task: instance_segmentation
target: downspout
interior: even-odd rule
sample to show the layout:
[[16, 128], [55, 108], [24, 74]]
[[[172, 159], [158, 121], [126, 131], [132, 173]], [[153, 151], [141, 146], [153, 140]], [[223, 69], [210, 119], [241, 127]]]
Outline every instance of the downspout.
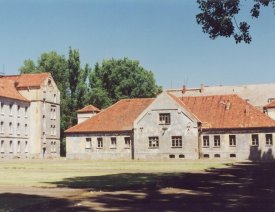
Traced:
[[202, 152], [201, 151], [201, 141], [202, 131], [201, 126], [202, 126], [201, 122], [198, 122], [198, 158], [201, 159]]
[[134, 147], [134, 129], [133, 129], [130, 137], [131, 139], [131, 144], [130, 142], [131, 146], [131, 159], [134, 160], [135, 159], [134, 150], [135, 150]]

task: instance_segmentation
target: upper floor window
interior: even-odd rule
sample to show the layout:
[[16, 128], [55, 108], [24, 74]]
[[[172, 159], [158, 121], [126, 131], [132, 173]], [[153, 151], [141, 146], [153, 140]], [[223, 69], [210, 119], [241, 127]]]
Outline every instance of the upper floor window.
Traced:
[[28, 135], [28, 126], [29, 125], [25, 124], [25, 128], [24, 132], [25, 130], [25, 135]]
[[126, 137], [124, 138], [125, 144], [125, 148], [130, 148], [131, 142], [131, 141], [130, 137]]
[[29, 116], [28, 115], [28, 107], [25, 107], [25, 117]]
[[258, 134], [252, 134], [252, 138], [251, 136], [252, 140], [252, 146], [259, 146], [259, 139]]
[[4, 133], [4, 123], [5, 122], [1, 121], [0, 126], [0, 133]]
[[20, 106], [18, 104], [17, 109], [17, 116], [20, 117]]
[[172, 147], [182, 147], [182, 136], [172, 136]]
[[17, 134], [20, 134], [20, 123], [17, 123], [17, 127], [16, 130]]
[[103, 148], [103, 139], [101, 138], [97, 138], [97, 147], [99, 148]]
[[236, 135], [229, 135], [229, 146], [236, 146]]
[[214, 147], [220, 147], [220, 137], [221, 136], [218, 135], [214, 136]]
[[10, 122], [9, 125], [9, 133], [12, 134], [13, 132], [12, 126], [12, 122]]
[[272, 146], [273, 144], [272, 134], [265, 134], [266, 142], [267, 147], [268, 146]]
[[9, 108], [10, 115], [12, 115], [12, 111], [13, 105], [11, 104], [10, 103]]
[[203, 147], [209, 147], [209, 136], [203, 136]]
[[86, 142], [85, 147], [86, 149], [90, 149], [91, 147], [91, 138], [86, 138]]
[[159, 137], [155, 136], [156, 137], [149, 137], [149, 148], [158, 148], [159, 146]]
[[170, 124], [171, 122], [171, 120], [170, 113], [160, 113], [159, 116], [159, 124]]
[[57, 97], [55, 93], [53, 96], [53, 100], [55, 104], [57, 101]]
[[3, 114], [4, 114], [4, 104], [5, 103], [1, 102], [0, 112]]

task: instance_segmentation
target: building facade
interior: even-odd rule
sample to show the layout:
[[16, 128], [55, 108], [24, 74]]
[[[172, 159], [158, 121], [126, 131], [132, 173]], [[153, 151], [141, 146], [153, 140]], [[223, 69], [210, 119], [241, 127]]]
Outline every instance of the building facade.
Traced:
[[[11, 76], [2, 76], [0, 79], [2, 82], [9, 83], [10, 87], [5, 86], [0, 92], [1, 110], [3, 107], [3, 113], [1, 113], [1, 127], [3, 123], [3, 133], [0, 134], [1, 144], [1, 158], [39, 158], [60, 157], [60, 93], [52, 77], [49, 73], [40, 73], [38, 74], [26, 74]], [[11, 94], [8, 96], [4, 94]]]

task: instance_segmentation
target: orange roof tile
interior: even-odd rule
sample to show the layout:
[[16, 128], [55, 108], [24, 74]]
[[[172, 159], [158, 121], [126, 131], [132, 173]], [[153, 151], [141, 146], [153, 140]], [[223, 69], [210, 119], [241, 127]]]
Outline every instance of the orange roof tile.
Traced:
[[18, 100], [28, 102], [30, 102], [20, 94], [15, 87], [15, 83], [12, 81], [4, 78], [0, 78], [0, 97], [3, 97]]
[[65, 133], [72, 133], [93, 132], [109, 132], [128, 131], [133, 129], [133, 122], [142, 112], [146, 108], [151, 104], [154, 98], [141, 98], [139, 99], [127, 99], [121, 100], [96, 115], [85, 121], [66, 130]]
[[272, 101], [263, 107], [266, 108], [275, 108], [275, 100]]
[[179, 97], [179, 98], [189, 110], [197, 116], [202, 122], [202, 127], [205, 128], [223, 129], [228, 128], [246, 128], [269, 127], [275, 127], [275, 122], [269, 117], [264, 114], [259, 110], [236, 95], [214, 95], [212, 96], [183, 97]]
[[40, 87], [42, 83], [43, 83], [46, 78], [50, 76], [50, 73], [33, 73], [29, 74], [25, 74], [9, 76], [3, 76], [2, 78], [8, 79], [16, 82], [16, 86], [17, 88], [34, 87]]
[[97, 112], [101, 112], [99, 111], [101, 110], [96, 107], [92, 105], [87, 105], [89, 106], [86, 106], [83, 108], [77, 111], [78, 113], [82, 113]]

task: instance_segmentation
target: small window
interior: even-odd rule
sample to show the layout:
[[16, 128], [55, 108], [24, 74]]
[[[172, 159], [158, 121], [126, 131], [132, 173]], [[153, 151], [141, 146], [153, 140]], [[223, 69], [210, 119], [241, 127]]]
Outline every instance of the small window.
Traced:
[[97, 138], [97, 147], [99, 148], [103, 148], [103, 139], [101, 138]]
[[53, 96], [53, 100], [55, 104], [57, 102], [57, 98], [55, 93]]
[[172, 136], [172, 147], [177, 148], [181, 148], [182, 146], [182, 136]]
[[205, 154], [204, 153], [203, 158], [209, 158], [209, 154]]
[[170, 153], [169, 158], [175, 158], [175, 155], [171, 154]]
[[25, 141], [25, 153], [28, 153], [28, 141]]
[[1, 146], [0, 147], [1, 153], [4, 153], [5, 152], [4, 145], [4, 140], [1, 140]]
[[266, 142], [266, 146], [272, 146], [273, 144], [272, 134], [265, 134]]
[[12, 124], [10, 121], [9, 126], [9, 133], [12, 134], [13, 133]]
[[9, 152], [12, 153], [13, 153], [13, 143], [14, 142], [10, 141], [9, 146]]
[[236, 146], [236, 135], [229, 135], [229, 146]]
[[25, 107], [25, 117], [27, 117], [28, 113], [28, 107]]
[[259, 139], [258, 134], [252, 134], [252, 138], [251, 136], [252, 140], [252, 146], [259, 146]]
[[170, 113], [160, 113], [159, 116], [159, 124], [164, 124], [169, 125], [171, 122]]
[[149, 137], [149, 148], [158, 148], [159, 146], [159, 137], [155, 136], [156, 137]]
[[0, 111], [3, 115], [4, 113], [4, 103], [1, 102], [1, 109], [0, 110], [2, 111]]
[[216, 158], [220, 158], [220, 154], [214, 154], [215, 159]]
[[183, 159], [184, 157], [185, 159], [185, 155], [181, 154], [180, 153], [179, 158]]
[[12, 115], [12, 109], [13, 105], [11, 104], [9, 105], [10, 115]]
[[20, 117], [20, 106], [18, 104], [17, 109], [17, 116]]
[[203, 147], [209, 147], [209, 136], [203, 136]]
[[20, 123], [17, 123], [17, 127], [16, 131], [19, 136], [20, 134]]
[[111, 137], [111, 148], [116, 148], [117, 144], [117, 142], [116, 137]]
[[230, 158], [236, 158], [236, 154], [230, 154]]
[[221, 136], [218, 135], [214, 136], [214, 147], [220, 147], [220, 137]]
[[20, 141], [18, 141], [17, 144], [17, 153], [20, 153], [21, 152], [21, 148]]
[[29, 125], [25, 124], [25, 128], [24, 132], [25, 130], [25, 135], [28, 135], [28, 126]]
[[126, 137], [124, 138], [125, 144], [125, 148], [130, 148], [131, 142], [131, 141], [130, 137]]
[[85, 147], [86, 149], [90, 149], [91, 147], [91, 138], [86, 138], [86, 142]]
[[4, 133], [4, 123], [5, 122], [1, 121], [0, 126], [0, 133]]

